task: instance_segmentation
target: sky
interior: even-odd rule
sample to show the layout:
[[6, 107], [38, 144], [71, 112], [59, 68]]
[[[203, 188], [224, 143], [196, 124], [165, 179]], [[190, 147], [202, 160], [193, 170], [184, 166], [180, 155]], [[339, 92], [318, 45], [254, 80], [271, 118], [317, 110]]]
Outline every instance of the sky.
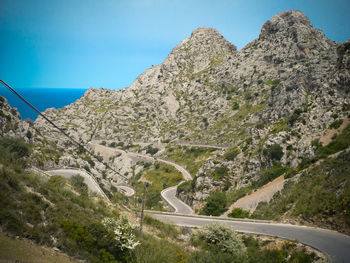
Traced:
[[90, 87], [113, 89], [119, 89], [130, 86], [137, 76], [153, 65], [160, 64], [176, 45], [189, 36], [194, 29], [204, 26], [216, 28], [228, 40], [240, 49], [258, 36], [262, 25], [274, 15], [284, 10], [297, 9], [305, 13], [316, 28], [322, 29], [326, 36], [335, 41], [342, 42], [350, 38], [350, 0], [265, 0], [99, 0], [0, 0], [0, 78], [15, 88], [67, 88], [86, 89]]

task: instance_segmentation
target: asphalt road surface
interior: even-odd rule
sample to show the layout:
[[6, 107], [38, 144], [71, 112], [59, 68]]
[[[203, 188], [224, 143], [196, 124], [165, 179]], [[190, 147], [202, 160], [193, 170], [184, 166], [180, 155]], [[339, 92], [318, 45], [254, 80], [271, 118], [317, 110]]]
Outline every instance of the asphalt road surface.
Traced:
[[170, 205], [175, 209], [175, 213], [188, 214], [193, 214], [193, 211], [191, 207], [186, 204], [176, 197], [176, 194], [177, 186], [173, 186], [162, 191], [161, 194], [161, 195], [166, 201]]
[[284, 224], [252, 220], [235, 220], [193, 216], [188, 216], [172, 214], [152, 213], [154, 217], [162, 221], [171, 222], [177, 225], [183, 226], [198, 227], [215, 222], [221, 222], [233, 226], [235, 230], [241, 232], [261, 234], [272, 236], [276, 236], [287, 239], [296, 239], [300, 242], [315, 248], [327, 254], [331, 258], [333, 262], [350, 262], [350, 237], [346, 235], [341, 234], [334, 231], [304, 226], [297, 226], [289, 224]]

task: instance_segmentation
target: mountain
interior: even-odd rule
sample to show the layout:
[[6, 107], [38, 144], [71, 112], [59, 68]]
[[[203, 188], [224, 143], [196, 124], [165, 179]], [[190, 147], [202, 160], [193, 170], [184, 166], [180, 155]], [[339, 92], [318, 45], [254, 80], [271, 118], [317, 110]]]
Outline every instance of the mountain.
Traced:
[[[77, 140], [85, 144], [95, 139], [126, 146], [150, 144], [156, 145], [167, 153], [175, 145], [183, 143], [224, 147], [211, 154], [195, 172], [191, 190], [181, 193], [182, 198], [199, 210], [213, 191], [239, 190], [262, 180], [263, 172], [271, 169], [294, 168], [318, 155], [316, 150], [328, 143], [325, 136], [329, 133], [329, 129], [336, 129], [347, 123], [350, 109], [350, 41], [337, 43], [327, 38], [322, 31], [313, 27], [306, 15], [299, 11], [293, 10], [277, 14], [263, 25], [259, 37], [239, 51], [214, 28], [198, 28], [171, 51], [162, 64], [149, 68], [136, 79], [130, 87], [120, 90], [90, 89], [77, 101], [60, 109], [48, 109], [43, 113]], [[66, 149], [63, 158], [69, 158], [72, 147], [64, 136], [55, 131], [40, 116], [33, 125], [47, 139]], [[133, 167], [141, 168], [135, 161], [126, 172], [131, 178]], [[117, 168], [123, 163], [111, 160], [110, 165]], [[116, 175], [108, 174], [107, 179], [119, 180]], [[144, 153], [146, 148], [138, 147]]]

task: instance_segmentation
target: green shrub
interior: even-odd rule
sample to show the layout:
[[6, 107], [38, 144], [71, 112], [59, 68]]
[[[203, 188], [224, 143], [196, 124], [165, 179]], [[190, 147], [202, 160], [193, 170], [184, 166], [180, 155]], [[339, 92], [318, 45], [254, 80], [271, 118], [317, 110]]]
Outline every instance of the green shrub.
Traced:
[[288, 117], [288, 122], [290, 126], [293, 126], [294, 124], [299, 118], [302, 112], [302, 110], [300, 109], [295, 109], [292, 115], [290, 115], [289, 119]]
[[217, 149], [203, 147], [199, 147], [191, 146], [193, 147], [179, 146], [175, 146], [177, 147], [173, 147], [167, 148], [166, 153], [166, 158], [175, 162], [183, 166], [193, 175], [197, 173], [199, 169], [206, 160], [206, 159], [210, 157], [212, 152], [216, 150]]
[[144, 218], [144, 223], [152, 226], [160, 231], [162, 236], [164, 237], [168, 237], [177, 238], [177, 237], [179, 234], [179, 232], [174, 225], [168, 224], [160, 221], [148, 215], [147, 214]]
[[70, 178], [70, 181], [72, 185], [75, 189], [81, 193], [87, 193], [88, 189], [88, 187], [84, 181], [84, 177], [78, 174], [74, 175]]
[[200, 210], [200, 214], [205, 215], [209, 215], [218, 216], [225, 212], [227, 209], [227, 201], [226, 194], [222, 192], [218, 191], [216, 191], [211, 193], [211, 195], [207, 198], [205, 206]]
[[283, 157], [284, 153], [283, 154], [283, 149], [280, 145], [276, 144], [274, 144], [264, 149], [263, 152], [264, 156], [268, 158], [270, 160], [274, 160], [278, 161]]
[[294, 176], [298, 173], [298, 169], [296, 168], [290, 168], [285, 172], [284, 179], [286, 179], [290, 178]]
[[244, 187], [230, 191], [227, 194], [228, 203], [230, 204], [233, 203], [250, 192], [252, 189], [251, 185], [246, 187]]
[[232, 108], [234, 110], [238, 110], [239, 108], [239, 104], [236, 102], [234, 102]]
[[271, 80], [273, 79], [270, 79], [264, 82], [266, 83], [263, 84], [269, 85], [275, 87], [279, 85], [281, 81], [282, 80], [277, 79]]
[[192, 238], [194, 243], [203, 241], [206, 246], [214, 246], [223, 252], [231, 254], [236, 255], [242, 254], [244, 252], [245, 248], [243, 241], [240, 235], [231, 227], [226, 224], [218, 223], [211, 223], [213, 224], [206, 225]]
[[95, 162], [91, 159], [87, 159], [87, 161], [91, 167], [94, 167], [95, 166]]
[[109, 144], [109, 147], [111, 147], [115, 148], [117, 146], [116, 142], [113, 142]]
[[252, 184], [256, 187], [259, 187], [264, 185], [270, 182], [276, 178], [280, 176], [288, 170], [288, 168], [284, 167], [279, 164], [277, 164], [277, 165], [270, 169], [262, 171], [260, 175], [260, 178]]
[[237, 218], [249, 218], [249, 211], [246, 211], [241, 208], [234, 208], [228, 215], [228, 217]]
[[234, 147], [236, 148], [233, 148], [229, 149], [226, 153], [225, 151], [224, 157], [226, 160], [233, 161], [235, 158], [239, 153], [240, 152], [238, 148]]
[[29, 156], [31, 153], [31, 149], [30, 145], [26, 144], [24, 140], [15, 138], [2, 137], [1, 139], [0, 137], [0, 157], [3, 161], [3, 163], [7, 163], [5, 162], [11, 163], [25, 165], [24, 158]]
[[209, 249], [196, 251], [191, 254], [186, 262], [189, 263], [210, 263], [214, 262], [227, 263], [241, 263], [245, 262], [242, 256], [234, 255], [226, 253], [225, 253], [214, 247], [210, 247]]
[[85, 164], [83, 167], [86, 171], [91, 172], [90, 167], [89, 166]]
[[212, 176], [215, 180], [220, 180], [224, 178], [226, 175], [227, 177], [228, 172], [228, 168], [226, 166], [222, 166], [217, 168], [213, 171]]
[[343, 121], [344, 120], [338, 120], [334, 121], [334, 122], [330, 124], [329, 128], [332, 129], [337, 129], [342, 125]]
[[191, 181], [185, 181], [184, 183], [180, 184], [177, 188], [177, 194], [182, 193], [189, 193], [191, 190]]
[[156, 154], [159, 150], [158, 148], [153, 148], [153, 147], [149, 145], [148, 147], [147, 145], [146, 152], [147, 154], [151, 154], [152, 155]]

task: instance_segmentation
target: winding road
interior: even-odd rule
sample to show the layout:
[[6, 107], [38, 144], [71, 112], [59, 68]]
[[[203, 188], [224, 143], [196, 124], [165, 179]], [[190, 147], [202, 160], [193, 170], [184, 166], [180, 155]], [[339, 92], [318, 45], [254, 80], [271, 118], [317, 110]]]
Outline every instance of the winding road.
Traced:
[[[110, 157], [107, 155], [112, 155], [117, 152], [125, 154], [129, 156], [139, 158], [151, 162], [157, 161], [172, 166], [180, 172], [182, 173], [183, 177], [186, 181], [192, 179], [191, 175], [186, 169], [179, 165], [170, 161], [165, 160], [160, 158], [155, 158], [151, 156], [144, 154], [137, 153], [113, 148], [105, 146], [99, 144], [94, 142], [90, 142], [90, 144], [95, 151], [100, 153], [108, 159]], [[193, 214], [192, 208], [182, 201], [176, 197], [176, 192], [177, 186], [173, 186], [163, 190], [161, 193], [162, 198], [175, 210], [175, 213], [188, 214]], [[184, 182], [183, 180], [180, 184]]]
[[[236, 230], [240, 232], [260, 234], [295, 240], [312, 247], [327, 254], [333, 262], [350, 262], [350, 236], [345, 235], [334, 231], [312, 227], [283, 224], [275, 222], [260, 220], [238, 219], [234, 219], [193, 215], [193, 209], [176, 197], [176, 193], [177, 185], [166, 189], [161, 192], [162, 197], [174, 208], [175, 213], [168, 213], [152, 211], [145, 212], [151, 214], [157, 219], [165, 222], [170, 222], [179, 226], [198, 227], [215, 222], [221, 222], [233, 226]], [[103, 147], [108, 148], [108, 152], [112, 149], [116, 152], [123, 152], [130, 156], [141, 158], [148, 161], [154, 162], [156, 160], [171, 165], [181, 172], [185, 180], [189, 180], [192, 178], [189, 172], [178, 164], [158, 158], [154, 158], [147, 155], [125, 151], [104, 146], [98, 144], [98, 148]], [[59, 173], [64, 176], [68, 176], [72, 173], [77, 174], [77, 169], [66, 173], [62, 172], [68, 170], [57, 170], [48, 172]], [[129, 189], [125, 189], [125, 192], [132, 192], [131, 187], [123, 186]], [[89, 186], [89, 181], [88, 177], [83, 177], [88, 179], [86, 182]], [[93, 182], [90, 187], [94, 187]]]

